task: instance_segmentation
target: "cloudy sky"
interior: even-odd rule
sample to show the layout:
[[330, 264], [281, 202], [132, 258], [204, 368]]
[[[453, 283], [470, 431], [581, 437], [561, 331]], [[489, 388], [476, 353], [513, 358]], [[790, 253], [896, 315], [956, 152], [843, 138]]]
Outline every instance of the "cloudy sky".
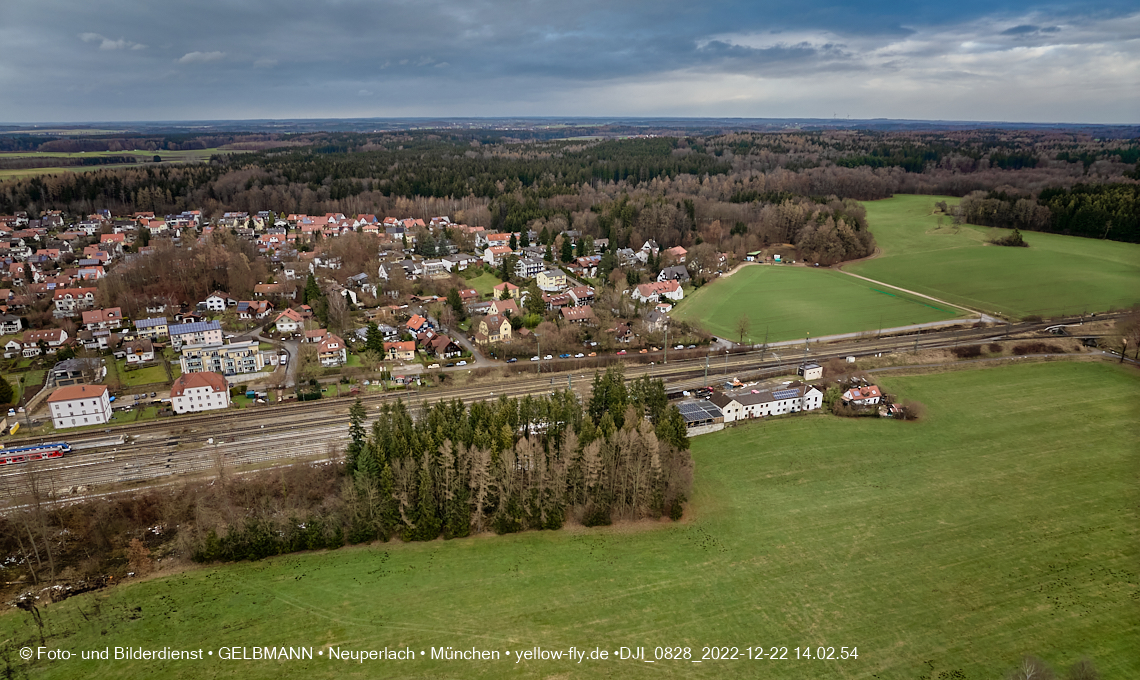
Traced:
[[0, 0], [0, 122], [35, 122], [397, 116], [652, 116], [909, 118], [1041, 122], [1140, 123], [1140, 10], [1134, 0], [1080, 2], [859, 0], [837, 4], [820, 0], [603, 0], [67, 0]]

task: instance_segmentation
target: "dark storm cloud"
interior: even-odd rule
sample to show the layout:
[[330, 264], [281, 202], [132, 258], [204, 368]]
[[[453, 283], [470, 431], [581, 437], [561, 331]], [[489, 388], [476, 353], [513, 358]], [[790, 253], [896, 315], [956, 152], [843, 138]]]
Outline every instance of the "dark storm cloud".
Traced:
[[[102, 0], [96, 4], [54, 0], [7, 0], [0, 9], [0, 93], [0, 120], [97, 120], [368, 115], [495, 115], [521, 112], [559, 114], [565, 100], [615, 108], [605, 88], [652, 87], [682, 82], [712, 84], [728, 78], [782, 79], [797, 86], [845, 73], [867, 77], [916, 73], [921, 61], [1053, 44], [1062, 39], [1085, 45], [1128, 39], [1132, 24], [1119, 24], [1114, 37], [1089, 24], [1136, 13], [1126, 2], [1052, 6], [1046, 14], [1038, 3], [964, 1], [948, 4], [861, 1], [839, 5], [812, 0], [793, 4], [771, 0], [693, 3], [689, 0], [632, 1], [472, 0], [375, 1], [357, 0]], [[679, 112], [677, 102], [649, 100], [621, 102], [621, 112]], [[1135, 44], [1123, 59], [1136, 59]]]

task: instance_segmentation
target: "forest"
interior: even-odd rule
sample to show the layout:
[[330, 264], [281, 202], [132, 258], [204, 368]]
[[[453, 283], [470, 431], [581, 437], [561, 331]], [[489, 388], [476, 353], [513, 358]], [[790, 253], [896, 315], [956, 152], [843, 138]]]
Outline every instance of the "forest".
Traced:
[[[1009, 207], [975, 211], [982, 223], [1135, 242], [1135, 188], [1140, 177], [1140, 147], [1136, 140], [1096, 139], [1084, 132], [995, 130], [910, 132], [807, 131], [613, 139], [514, 139], [496, 131], [451, 130], [378, 133], [249, 134], [199, 140], [185, 136], [151, 139], [156, 149], [222, 142], [253, 152], [214, 155], [208, 164], [179, 166], [162, 164], [0, 181], [0, 213], [60, 209], [79, 216], [104, 207], [120, 214], [142, 210], [165, 214], [200, 208], [213, 217], [227, 211], [323, 214], [327, 212], [425, 218], [439, 215], [492, 229], [573, 229], [623, 248], [653, 238], [662, 246], [712, 244], [718, 251], [743, 253], [772, 244], [795, 244], [804, 258], [828, 263], [865, 256], [874, 246], [848, 202], [884, 198], [899, 193], [969, 196], [978, 192]], [[43, 141], [40, 148], [72, 141], [83, 146], [118, 143], [96, 138]], [[1115, 226], [1104, 230], [1106, 216]]]

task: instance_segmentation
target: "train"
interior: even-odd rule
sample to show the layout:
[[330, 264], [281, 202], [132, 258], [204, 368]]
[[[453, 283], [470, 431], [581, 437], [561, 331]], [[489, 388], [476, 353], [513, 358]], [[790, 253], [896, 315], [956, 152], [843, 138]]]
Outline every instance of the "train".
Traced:
[[4, 448], [0, 450], [0, 465], [16, 464], [36, 460], [59, 458], [71, 451], [70, 445], [64, 441], [54, 443], [44, 443], [26, 446]]

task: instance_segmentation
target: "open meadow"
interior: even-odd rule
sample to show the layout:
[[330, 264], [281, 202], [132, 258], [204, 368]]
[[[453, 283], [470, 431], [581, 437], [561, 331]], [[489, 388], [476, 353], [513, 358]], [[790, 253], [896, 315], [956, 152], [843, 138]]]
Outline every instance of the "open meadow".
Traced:
[[1140, 245], [1111, 241], [1033, 232], [1022, 232], [1028, 248], [1002, 247], [986, 244], [989, 239], [1007, 234], [1009, 230], [969, 225], [953, 225], [950, 217], [935, 214], [935, 203], [942, 199], [953, 205], [958, 199], [933, 196], [899, 195], [889, 199], [865, 202], [869, 226], [881, 251], [881, 256], [842, 267], [847, 271], [975, 309], [1006, 315], [1015, 319], [1031, 315], [1050, 316], [1104, 311], [1140, 304]]
[[[67, 172], [86, 172], [104, 169], [135, 167], [142, 165], [153, 165], [154, 156], [159, 156], [162, 163], [177, 164], [207, 162], [214, 154], [249, 153], [245, 151], [213, 148], [191, 150], [160, 150], [154, 151], [140, 150], [76, 152], [8, 152], [0, 153], [0, 180], [12, 179]], [[5, 160], [42, 159], [46, 160], [57, 159], [112, 158], [131, 157], [137, 162], [94, 165], [55, 165], [25, 168], [4, 166], [17, 164], [6, 164]]]
[[[381, 544], [198, 569], [85, 595], [42, 608], [50, 647], [74, 650], [120, 646], [214, 650], [204, 661], [38, 661], [27, 667], [30, 678], [532, 677], [711, 678], [998, 678], [1029, 652], [1060, 668], [1087, 654], [1106, 678], [1140, 678], [1138, 586], [1137, 450], [1140, 383], [1135, 371], [1107, 364], [1057, 362], [882, 379], [886, 389], [926, 403], [929, 417], [916, 423], [810, 415], [755, 423], [694, 439], [695, 495], [682, 522], [490, 536], [415, 544]], [[787, 659], [756, 661], [582, 661], [431, 661], [430, 647], [497, 650], [644, 647], [649, 658], [664, 645], [687, 647], [700, 660], [704, 647], [788, 648]], [[313, 646], [312, 661], [218, 661], [220, 646]], [[415, 661], [333, 662], [315, 652], [326, 647], [429, 651]], [[0, 617], [0, 635], [19, 646], [36, 645], [31, 615], [12, 610]], [[856, 648], [857, 658], [842, 660], [797, 659], [795, 648], [809, 647]]]
[[832, 270], [779, 265], [744, 266], [731, 276], [718, 279], [694, 292], [681, 302], [671, 314], [676, 318], [700, 326], [709, 332], [736, 342], [741, 341], [736, 322], [745, 314], [750, 325], [743, 341], [753, 343], [770, 342], [851, 332], [872, 331], [879, 329], [956, 318], [959, 310], [854, 278]]

